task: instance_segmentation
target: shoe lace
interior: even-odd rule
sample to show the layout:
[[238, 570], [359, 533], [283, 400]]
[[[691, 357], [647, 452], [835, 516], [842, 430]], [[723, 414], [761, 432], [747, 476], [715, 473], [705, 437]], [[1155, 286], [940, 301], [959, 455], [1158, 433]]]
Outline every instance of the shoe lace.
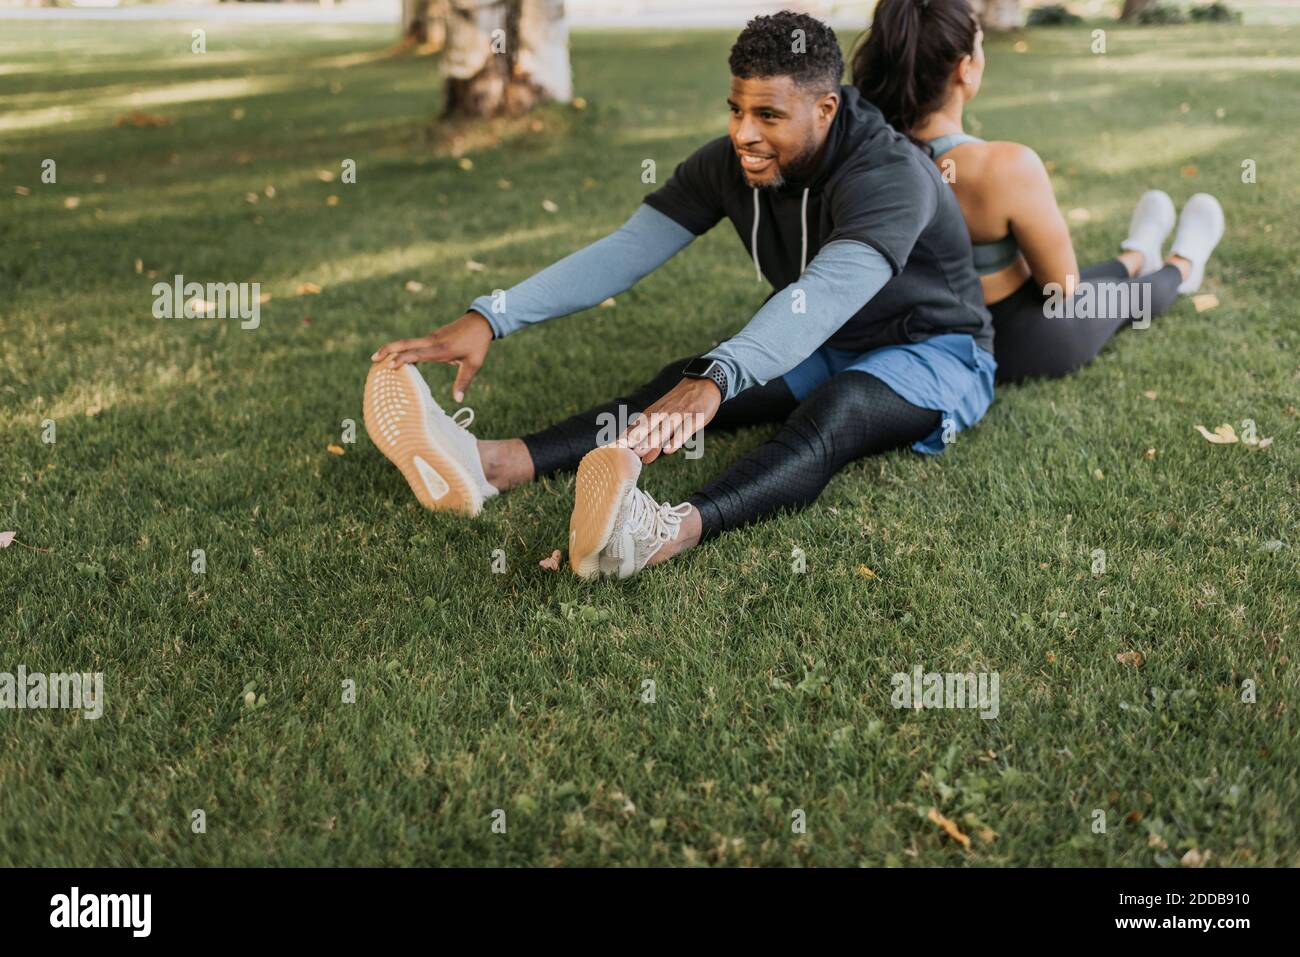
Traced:
[[470, 407], [466, 406], [459, 409], [450, 417], [457, 426], [468, 431], [474, 420], [474, 410]]
[[674, 507], [666, 503], [659, 504], [647, 493], [639, 489], [633, 489], [629, 507], [628, 530], [635, 539], [653, 538], [657, 542], [663, 543], [676, 538], [682, 521], [689, 512], [691, 506], [687, 502]]

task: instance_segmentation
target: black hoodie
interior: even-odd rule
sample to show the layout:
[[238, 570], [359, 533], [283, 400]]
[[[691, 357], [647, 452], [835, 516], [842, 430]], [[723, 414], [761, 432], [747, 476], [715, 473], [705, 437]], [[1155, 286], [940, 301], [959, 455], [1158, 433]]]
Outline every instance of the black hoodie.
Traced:
[[698, 236], [727, 216], [761, 272], [778, 291], [795, 282], [823, 245], [840, 240], [858, 241], [879, 251], [890, 264], [894, 277], [825, 343], [830, 346], [860, 352], [952, 333], [967, 333], [985, 350], [992, 352], [992, 325], [973, 264], [969, 234], [956, 199], [927, 155], [887, 124], [881, 113], [851, 86], [841, 86], [841, 102], [816, 169], [806, 180], [789, 180], [778, 189], [754, 189], [745, 181], [741, 165], [727, 136], [709, 142], [680, 164], [669, 181], [643, 201]]

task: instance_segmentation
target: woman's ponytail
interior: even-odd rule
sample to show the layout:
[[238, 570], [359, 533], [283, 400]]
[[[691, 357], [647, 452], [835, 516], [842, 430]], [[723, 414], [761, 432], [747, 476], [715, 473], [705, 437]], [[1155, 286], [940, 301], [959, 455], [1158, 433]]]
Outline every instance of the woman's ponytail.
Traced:
[[942, 104], [952, 71], [963, 56], [973, 53], [978, 23], [967, 0], [880, 0], [868, 32], [852, 57], [852, 81], [864, 98], [880, 109], [888, 122], [901, 132], [908, 133], [924, 117]]

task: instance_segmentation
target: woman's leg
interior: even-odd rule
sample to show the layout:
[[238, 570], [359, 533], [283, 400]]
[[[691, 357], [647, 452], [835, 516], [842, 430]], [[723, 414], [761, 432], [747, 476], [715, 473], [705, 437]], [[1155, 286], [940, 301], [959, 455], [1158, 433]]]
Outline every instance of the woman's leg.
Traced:
[[[1185, 273], [1173, 262], [1143, 278], [1128, 278], [1128, 265], [1118, 258], [1081, 269], [1082, 280], [1075, 292], [1075, 315], [1050, 316], [1046, 300], [1030, 281], [1015, 294], [989, 306], [994, 318], [994, 342], [998, 382], [1015, 382], [1032, 377], [1060, 377], [1087, 364], [1118, 331], [1135, 321], [1148, 320], [1166, 311], [1174, 300]], [[1085, 315], [1080, 305], [1089, 294], [1094, 307]]]
[[[545, 429], [522, 438], [479, 441], [479, 451], [489, 483], [501, 490], [523, 484], [536, 478], [575, 469], [585, 454], [616, 437], [629, 420], [667, 393], [682, 377], [682, 369], [694, 356], [668, 363], [647, 383], [630, 393], [570, 417]], [[727, 430], [784, 419], [798, 404], [783, 380], [776, 379], [762, 386], [752, 388], [723, 403], [709, 425], [710, 429]]]
[[909, 445], [926, 437], [939, 425], [940, 413], [910, 404], [879, 379], [867, 373], [854, 370], [841, 373], [815, 387], [794, 410], [773, 439], [741, 458], [689, 500], [692, 509], [683, 522], [677, 540], [668, 542], [649, 562], [654, 565], [712, 536], [766, 518], [782, 509], [798, 510], [814, 502], [834, 474], [855, 459]]

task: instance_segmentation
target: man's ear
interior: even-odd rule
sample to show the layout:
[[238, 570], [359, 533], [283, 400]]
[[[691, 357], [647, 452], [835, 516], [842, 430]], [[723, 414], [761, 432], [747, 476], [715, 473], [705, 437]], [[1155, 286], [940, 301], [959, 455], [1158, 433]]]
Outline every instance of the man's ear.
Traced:
[[838, 110], [840, 103], [840, 95], [838, 91], [824, 93], [818, 100], [815, 108], [818, 118], [827, 123], [833, 120]]

